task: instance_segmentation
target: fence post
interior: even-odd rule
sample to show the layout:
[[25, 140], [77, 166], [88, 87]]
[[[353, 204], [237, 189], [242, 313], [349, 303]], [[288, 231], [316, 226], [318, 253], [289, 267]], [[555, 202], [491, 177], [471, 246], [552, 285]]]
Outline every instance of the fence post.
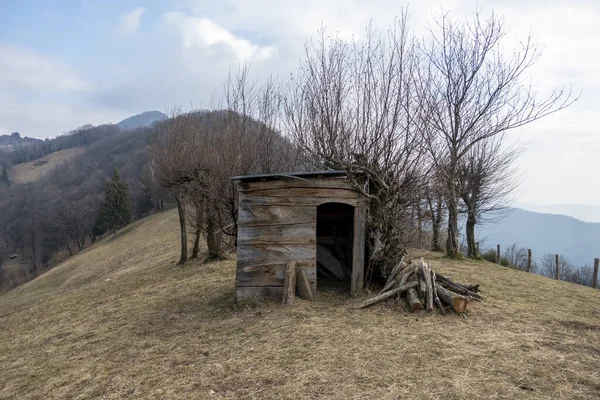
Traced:
[[560, 273], [559, 255], [555, 253], [555, 263], [556, 263], [555, 278], [557, 280], [559, 280], [560, 274]]
[[532, 260], [532, 250], [530, 249], [528, 249], [528, 254], [527, 267], [527, 271], [528, 273], [531, 272]]
[[595, 258], [594, 262], [594, 266], [593, 277], [592, 286], [593, 288], [597, 288], [598, 286], [598, 274], [600, 262], [600, 260], [599, 258]]
[[501, 252], [500, 244], [497, 244], [497, 264], [500, 264]]

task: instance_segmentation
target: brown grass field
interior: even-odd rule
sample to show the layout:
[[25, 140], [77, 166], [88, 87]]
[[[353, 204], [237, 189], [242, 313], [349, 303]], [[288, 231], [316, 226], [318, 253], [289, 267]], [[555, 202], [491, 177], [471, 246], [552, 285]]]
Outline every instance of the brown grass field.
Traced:
[[172, 211], [144, 219], [124, 229], [116, 240], [108, 238], [77, 255], [38, 278], [0, 297], [0, 398], [5, 399], [317, 399], [600, 399], [600, 291], [500, 267], [483, 261], [449, 261], [434, 253], [414, 252], [411, 256], [423, 255], [431, 260], [434, 268], [464, 283], [481, 283], [486, 302], [470, 304], [467, 315], [407, 314], [401, 306], [379, 305], [358, 311], [352, 307], [361, 300], [333, 291], [321, 291], [314, 303], [298, 300], [288, 309], [275, 302], [234, 304], [234, 259], [210, 264], [191, 262], [182, 267], [174, 265], [177, 258], [177, 217]]
[[57, 166], [68, 161], [86, 151], [84, 148], [71, 148], [52, 153], [33, 161], [19, 164], [13, 166], [14, 178], [15, 183], [29, 183], [37, 180]]

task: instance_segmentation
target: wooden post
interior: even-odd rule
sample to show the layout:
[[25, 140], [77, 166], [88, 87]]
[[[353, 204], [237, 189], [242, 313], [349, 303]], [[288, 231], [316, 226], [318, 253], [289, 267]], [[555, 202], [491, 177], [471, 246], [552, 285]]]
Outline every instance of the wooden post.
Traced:
[[527, 271], [528, 273], [531, 272], [532, 260], [532, 250], [530, 249], [528, 249], [528, 256], [527, 267]]
[[286, 269], [285, 273], [282, 303], [284, 305], [291, 305], [294, 300], [296, 288], [296, 261], [288, 261], [286, 265]]
[[500, 260], [501, 258], [501, 251], [500, 244], [497, 244], [497, 264], [501, 264]]
[[559, 280], [560, 276], [560, 270], [559, 255], [557, 254], [555, 254], [555, 265], [556, 263], [555, 278], [557, 280]]
[[354, 214], [353, 253], [353, 260], [351, 280], [351, 295], [353, 296], [362, 291], [364, 278], [364, 256], [366, 221], [366, 204], [360, 204], [355, 207]]
[[296, 272], [296, 287], [299, 294], [302, 299], [311, 301], [313, 300], [313, 296], [310, 284], [303, 268]]
[[600, 260], [599, 258], [595, 258], [594, 263], [593, 278], [592, 282], [592, 286], [593, 288], [597, 288], [598, 286], [598, 274], [599, 270]]

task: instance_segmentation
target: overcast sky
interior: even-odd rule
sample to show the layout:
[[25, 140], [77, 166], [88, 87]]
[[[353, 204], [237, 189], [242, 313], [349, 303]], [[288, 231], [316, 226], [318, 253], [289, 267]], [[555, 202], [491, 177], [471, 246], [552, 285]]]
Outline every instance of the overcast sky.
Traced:
[[[204, 1], [181, 0], [141, 1], [50, 1], [0, 0], [0, 135], [17, 131], [23, 135], [41, 138], [51, 137], [88, 123], [96, 125], [119, 120], [146, 110], [164, 110], [176, 104], [201, 108], [221, 86], [230, 66], [252, 61], [252, 75], [285, 77], [296, 70], [304, 42], [315, 35], [321, 24], [342, 37], [361, 36], [370, 19], [376, 28], [386, 28], [408, 3], [391, 0], [359, 1], [306, 0]], [[418, 36], [442, 7], [458, 18], [470, 15], [478, 6], [504, 16], [512, 36], [504, 45], [510, 50], [513, 38], [526, 36], [531, 28], [545, 47], [542, 57], [531, 71], [532, 84], [542, 92], [564, 84], [582, 92], [582, 98], [570, 108], [512, 133], [511, 137], [529, 148], [517, 163], [522, 178], [516, 200], [540, 204], [567, 203], [600, 204], [600, 1], [500, 0], [496, 1], [416, 1], [409, 5], [411, 25]]]

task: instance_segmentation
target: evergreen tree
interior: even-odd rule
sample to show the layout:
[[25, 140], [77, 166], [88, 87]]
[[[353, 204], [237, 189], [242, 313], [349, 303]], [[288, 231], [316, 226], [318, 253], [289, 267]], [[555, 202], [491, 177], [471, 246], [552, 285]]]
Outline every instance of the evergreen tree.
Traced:
[[127, 183], [121, 181], [119, 171], [115, 168], [111, 179], [106, 185], [105, 198], [101, 205], [95, 225], [93, 229], [94, 234], [101, 234], [107, 231], [111, 231], [116, 237], [118, 229], [124, 227], [131, 221], [131, 217], [129, 193], [129, 187]]
[[146, 166], [142, 180], [143, 185], [140, 197], [138, 199], [136, 206], [136, 213], [138, 218], [142, 218], [148, 215], [152, 212], [154, 208], [154, 204], [152, 192], [152, 183], [150, 171], [148, 167]]
[[0, 175], [0, 185], [4, 185], [9, 186], [11, 185], [10, 179], [9, 178], [7, 169], [4, 166]]

